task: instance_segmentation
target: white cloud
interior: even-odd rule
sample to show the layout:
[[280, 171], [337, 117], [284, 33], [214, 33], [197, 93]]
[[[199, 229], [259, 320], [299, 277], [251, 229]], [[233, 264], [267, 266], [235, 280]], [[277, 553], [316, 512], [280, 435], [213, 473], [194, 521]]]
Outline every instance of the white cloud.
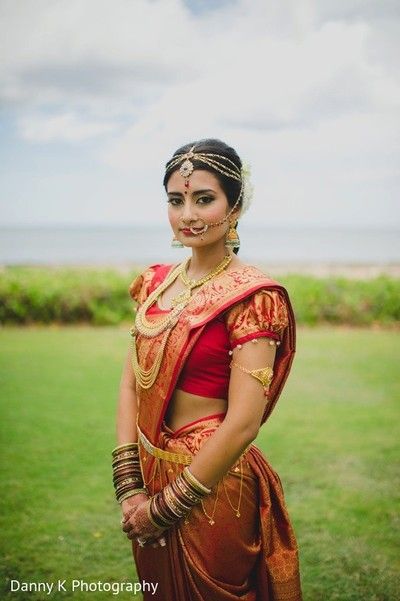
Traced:
[[116, 128], [115, 124], [103, 122], [96, 122], [82, 119], [72, 113], [66, 113], [52, 116], [37, 115], [21, 118], [18, 124], [20, 135], [26, 140], [36, 142], [64, 141], [71, 142], [78, 142], [107, 133], [113, 132]]
[[[232, 144], [252, 163], [257, 194], [272, 199], [267, 217], [263, 206], [255, 204], [254, 219], [305, 221], [372, 221], [385, 216], [385, 202], [393, 220], [394, 169], [398, 155], [396, 115], [400, 102], [400, 84], [394, 56], [398, 56], [400, 19], [395, 3], [354, 0], [292, 0], [267, 3], [263, 0], [242, 0], [214, 5], [213, 11], [191, 12], [189, 0], [116, 0], [112, 3], [105, 0], [26, 0], [23, 6], [11, 0], [2, 0], [0, 42], [3, 65], [0, 77], [0, 95], [7, 109], [14, 113], [18, 134], [25, 140], [47, 143], [55, 141], [79, 143], [98, 136], [102, 143], [91, 149], [98, 161], [122, 177], [133, 177], [138, 190], [157, 198], [164, 164], [176, 147], [190, 140], [206, 137], [219, 137]], [[120, 211], [124, 210], [127, 202], [121, 198]]]
[[1, 22], [0, 49], [2, 60], [1, 86], [3, 102], [37, 106], [60, 103], [84, 107], [107, 114], [110, 109], [110, 98], [127, 111], [150, 100], [164, 85], [173, 85], [177, 79], [195, 77], [196, 67], [185, 60], [185, 48], [193, 33], [193, 20], [177, 0], [164, 0], [127, 2], [123, 0], [113, 2], [93, 0], [62, 0], [56, 3], [51, 0], [27, 0], [22, 11], [21, 4], [10, 1], [3, 2], [3, 17]]

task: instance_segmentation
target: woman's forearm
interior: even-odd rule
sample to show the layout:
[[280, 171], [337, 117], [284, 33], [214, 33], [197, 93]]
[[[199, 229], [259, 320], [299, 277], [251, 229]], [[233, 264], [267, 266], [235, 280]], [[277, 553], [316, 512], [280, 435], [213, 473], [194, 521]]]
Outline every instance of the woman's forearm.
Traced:
[[122, 372], [119, 389], [119, 393], [116, 420], [116, 431], [117, 445], [120, 445], [131, 442], [137, 442], [138, 438], [136, 425], [137, 419], [137, 412], [138, 408], [137, 403], [135, 376], [132, 367], [132, 348], [129, 346]]
[[116, 429], [116, 433], [117, 445], [121, 445], [130, 442], [137, 442], [138, 438], [136, 425], [137, 409], [136, 391], [129, 386], [121, 386], [119, 393], [119, 397], [117, 410]]

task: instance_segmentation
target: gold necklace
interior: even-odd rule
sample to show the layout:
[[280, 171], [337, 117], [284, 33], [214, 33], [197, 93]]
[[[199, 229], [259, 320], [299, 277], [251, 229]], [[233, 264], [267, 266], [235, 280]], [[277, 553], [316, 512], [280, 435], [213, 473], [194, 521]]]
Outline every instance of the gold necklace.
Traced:
[[[136, 380], [140, 387], [148, 389], [153, 385], [159, 372], [165, 348], [168, 338], [180, 315], [191, 299], [191, 290], [196, 287], [203, 285], [224, 270], [231, 260], [232, 256], [226, 256], [221, 263], [208, 274], [197, 280], [189, 280], [186, 273], [186, 269], [189, 259], [183, 264], [177, 266], [167, 277], [149, 296], [139, 308], [136, 315], [135, 324], [130, 331], [132, 338], [132, 366], [135, 374]], [[146, 318], [146, 313], [150, 306], [156, 302], [159, 297], [182, 273], [189, 283], [188, 289], [174, 298], [175, 303], [171, 311], [164, 317], [153, 322]], [[136, 335], [140, 334], [148, 338], [155, 337], [164, 332], [163, 336], [153, 364], [146, 370], [141, 368], [138, 358], [136, 344]]]
[[202, 285], [214, 277], [220, 274], [228, 265], [232, 259], [231, 255], [226, 255], [222, 261], [212, 270], [204, 276], [196, 280], [188, 278], [187, 269], [190, 259], [189, 257], [183, 266], [179, 275], [186, 288], [186, 289], [173, 298], [171, 302], [172, 307], [173, 307], [182, 303], [190, 300], [192, 291], [193, 289]]
[[182, 268], [182, 265], [178, 265], [167, 277], [148, 297], [138, 309], [136, 315], [135, 324], [131, 330], [136, 331], [146, 337], [153, 337], [174, 326], [178, 318], [185, 305], [178, 305], [164, 317], [153, 321], [146, 318], [146, 313], [150, 307], [154, 304], [164, 291], [167, 288], [176, 280]]

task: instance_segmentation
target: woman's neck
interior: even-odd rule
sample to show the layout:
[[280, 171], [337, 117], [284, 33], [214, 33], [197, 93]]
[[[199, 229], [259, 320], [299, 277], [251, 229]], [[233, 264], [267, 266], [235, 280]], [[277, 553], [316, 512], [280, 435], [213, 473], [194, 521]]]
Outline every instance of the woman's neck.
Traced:
[[208, 273], [214, 268], [231, 252], [223, 246], [219, 245], [214, 247], [210, 246], [199, 248], [192, 248], [192, 254], [188, 271], [188, 276], [192, 279], [198, 279]]

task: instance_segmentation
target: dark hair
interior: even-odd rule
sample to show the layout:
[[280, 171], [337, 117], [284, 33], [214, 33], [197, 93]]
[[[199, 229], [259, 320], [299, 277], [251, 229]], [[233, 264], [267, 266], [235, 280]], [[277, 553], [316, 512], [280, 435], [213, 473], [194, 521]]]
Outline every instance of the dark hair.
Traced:
[[[233, 168], [229, 161], [232, 161], [240, 170], [242, 166], [242, 162], [236, 151], [225, 143], [218, 139], [211, 138], [209, 139], [204, 139], [186, 144], [175, 151], [173, 157], [190, 151], [193, 146], [195, 146], [194, 152], [219, 154], [218, 161], [230, 168]], [[235, 204], [239, 196], [241, 189], [241, 185], [240, 181], [227, 176], [211, 166], [194, 158], [191, 161], [196, 169], [200, 169], [208, 171], [214, 174], [217, 178], [227, 198], [228, 204], [232, 208]], [[163, 181], [163, 185], [167, 190], [167, 184], [169, 179], [173, 172], [179, 169], [180, 165], [166, 171]], [[243, 198], [241, 198], [238, 204], [239, 210], [242, 206]], [[233, 250], [237, 255], [238, 248]], [[166, 169], [168, 168], [169, 160], [166, 165]]]

